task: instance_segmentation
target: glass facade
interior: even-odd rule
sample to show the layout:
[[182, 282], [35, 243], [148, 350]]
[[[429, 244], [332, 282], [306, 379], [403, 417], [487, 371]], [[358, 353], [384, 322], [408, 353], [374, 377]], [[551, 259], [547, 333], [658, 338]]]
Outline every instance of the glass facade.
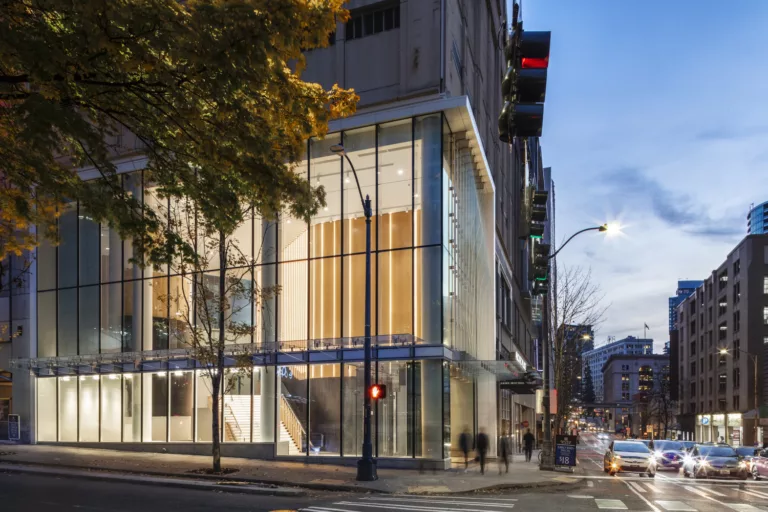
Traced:
[[[365, 324], [365, 219], [354, 175], [347, 160], [330, 152], [330, 146], [342, 142], [353, 164], [363, 193], [371, 198], [374, 214], [371, 220], [371, 331], [378, 348], [406, 351], [374, 362], [372, 380], [387, 385], [388, 396], [375, 404], [373, 432], [377, 457], [442, 459], [448, 456], [462, 428], [474, 424], [474, 390], [444, 357], [443, 346], [479, 358], [495, 359], [493, 307], [493, 291], [493, 193], [479, 188], [471, 150], [458, 144], [441, 112], [327, 135], [323, 140], [308, 140], [305, 159], [295, 170], [326, 191], [326, 205], [307, 223], [283, 214], [276, 223], [250, 215], [234, 235], [244, 265], [226, 270], [228, 277], [242, 281], [245, 287], [278, 287], [279, 293], [257, 304], [234, 303], [235, 322], [253, 327], [252, 333], [230, 342], [249, 346], [253, 353], [325, 353], [321, 360], [298, 355], [292, 359], [273, 359], [271, 365], [255, 361], [252, 369], [225, 374], [220, 423], [222, 443], [274, 443], [276, 456], [360, 456], [362, 439], [363, 368], [360, 353], [350, 359], [338, 354], [362, 349]], [[121, 240], [113, 230], [95, 223], [71, 204], [60, 218], [61, 245], [40, 245], [37, 262], [38, 356], [46, 358], [174, 350], [188, 347], [187, 305], [178, 298], [189, 292], [186, 278], [175, 273], [174, 265], [143, 269], [135, 262], [130, 240]], [[55, 442], [211, 442], [212, 404], [210, 378], [190, 365], [177, 369], [139, 364], [133, 372], [106, 371], [85, 375], [40, 376], [38, 383], [38, 440]], [[218, 282], [220, 263], [210, 241], [179, 219], [186, 205], [161, 199], [139, 170], [122, 176], [124, 190], [164, 214], [171, 227], [182, 229], [208, 262], [202, 286]], [[440, 350], [419, 358], [406, 347], [435, 347]], [[487, 343], [490, 358], [478, 348]]]

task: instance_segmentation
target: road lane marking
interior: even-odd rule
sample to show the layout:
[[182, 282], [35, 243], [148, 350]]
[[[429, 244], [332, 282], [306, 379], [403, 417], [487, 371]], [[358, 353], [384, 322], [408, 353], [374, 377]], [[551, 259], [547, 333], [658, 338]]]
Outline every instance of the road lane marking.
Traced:
[[318, 507], [310, 507], [306, 508], [300, 509], [300, 511], [313, 512], [359, 512], [352, 509], [340, 509], [336, 508]]
[[591, 488], [594, 487], [594, 482], [590, 480], [588, 481], [587, 482], [587, 487]]
[[631, 482], [624, 482], [626, 483], [628, 488], [637, 496], [642, 500], [651, 508], [652, 512], [662, 512], [654, 505], [640, 493], [633, 488], [633, 487], [628, 484]]
[[727, 495], [714, 490], [710, 487], [702, 487], [702, 490], [709, 493], [713, 494], [717, 496], [726, 497]]
[[654, 486], [650, 484], [646, 483], [642, 484], [645, 485], [651, 492], [655, 492], [659, 490]]
[[585, 495], [567, 495], [568, 498], [577, 499], [594, 499], [594, 497], [593, 496]]
[[[393, 497], [402, 498], [419, 499], [423, 500], [438, 499], [464, 500], [473, 501], [498, 502], [514, 502], [518, 501], [518, 498], [493, 498], [471, 497], [462, 497], [446, 496], [434, 495], [430, 496], [422, 495], [418, 495], [398, 494]], [[368, 497], [363, 499], [369, 499]]]
[[696, 509], [689, 506], [682, 502], [678, 501], [663, 501], [657, 500], [655, 503], [661, 506], [664, 510], [669, 511], [677, 511], [684, 512], [682, 511], [692, 512], [696, 512]]
[[690, 486], [682, 486], [682, 487], [690, 492], [698, 495], [705, 498], [712, 499], [714, 499], [706, 493], [698, 489], [696, 489]]
[[748, 504], [728, 504], [725, 506], [727, 506], [732, 509], [738, 511], [757, 511], [762, 510], [758, 508]]
[[372, 508], [392, 510], [404, 510], [418, 512], [488, 512], [488, 509], [482, 509], [448, 508], [440, 506], [438, 507], [428, 507], [412, 505], [399, 505], [388, 503], [379, 504], [371, 503], [347, 502], [338, 502], [333, 505], [340, 505]]
[[645, 493], [646, 491], [642, 486], [641, 488], [640, 484], [633, 482], [628, 482], [628, 486], [629, 485], [636, 490], [641, 493]]
[[367, 497], [369, 498], [362, 498], [367, 501], [378, 502], [390, 502], [413, 503], [441, 504], [456, 505], [465, 505], [482, 506], [487, 505], [496, 508], [514, 508], [514, 504], [487, 501], [470, 501], [446, 499], [421, 499], [420, 497], [415, 499], [411, 498], [389, 498]]
[[620, 500], [614, 499], [595, 499], [595, 503], [599, 509], [616, 510], [628, 510], [627, 506]]
[[768, 497], [766, 494], [751, 490], [739, 489], [740, 491], [753, 496], [764, 499]]

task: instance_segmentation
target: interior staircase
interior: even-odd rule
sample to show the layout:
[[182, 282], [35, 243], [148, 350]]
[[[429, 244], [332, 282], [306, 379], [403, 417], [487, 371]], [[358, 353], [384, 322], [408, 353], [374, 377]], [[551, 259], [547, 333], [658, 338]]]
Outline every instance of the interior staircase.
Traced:
[[[254, 442], [258, 442], [261, 438], [261, 428], [259, 420], [261, 412], [261, 395], [253, 396], [253, 411], [254, 425], [251, 424], [251, 414], [249, 408], [250, 395], [226, 395], [223, 400], [225, 442], [250, 442], [252, 433]], [[279, 441], [288, 443], [288, 455], [300, 455], [305, 454], [299, 447], [306, 438], [306, 429], [291, 407], [288, 400], [281, 394], [280, 408]]]

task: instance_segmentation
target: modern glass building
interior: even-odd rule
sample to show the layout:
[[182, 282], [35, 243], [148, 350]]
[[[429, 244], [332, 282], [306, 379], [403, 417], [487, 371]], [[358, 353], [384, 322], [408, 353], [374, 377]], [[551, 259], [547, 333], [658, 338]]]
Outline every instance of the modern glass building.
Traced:
[[[518, 376], [526, 367], [511, 361], [496, 361], [494, 279], [494, 189], [467, 97], [454, 97], [337, 121], [325, 140], [308, 140], [305, 158], [296, 169], [312, 183], [326, 187], [327, 205], [308, 223], [284, 215], [276, 223], [253, 217], [236, 232], [238, 246], [252, 264], [232, 271], [259, 287], [278, 286], [280, 291], [272, 299], [243, 308], [237, 320], [253, 326], [253, 335], [234, 341], [228, 365], [234, 366], [234, 354], [246, 350], [253, 365], [244, 373], [228, 373], [221, 422], [224, 455], [328, 458], [359, 457], [362, 441], [365, 222], [355, 181], [346, 162], [328, 148], [342, 142], [357, 171], [363, 193], [371, 196], [375, 215], [372, 225], [372, 327], [374, 338], [373, 381], [388, 385], [388, 396], [374, 405], [374, 450], [379, 458], [433, 460], [440, 468], [447, 464], [462, 429], [486, 427], [494, 440], [496, 432], [496, 380]], [[183, 307], [169, 299], [182, 288], [184, 277], [167, 268], [142, 268], [132, 262], [132, 243], [93, 221], [73, 203], [60, 217], [61, 245], [41, 244], [31, 274], [32, 319], [29, 351], [14, 358], [14, 382], [28, 378], [30, 441], [155, 449], [159, 442], [170, 451], [205, 453], [211, 442], [211, 386], [188, 346]], [[141, 169], [143, 160], [138, 156], [119, 163], [124, 189], [149, 204], [160, 201]], [[207, 274], [217, 280], [219, 268], [215, 258]], [[198, 250], [204, 250], [204, 240], [198, 236]]]
[[748, 234], [763, 234], [768, 233], [768, 200], [756, 206], [752, 206], [748, 215], [747, 214], [748, 228]]

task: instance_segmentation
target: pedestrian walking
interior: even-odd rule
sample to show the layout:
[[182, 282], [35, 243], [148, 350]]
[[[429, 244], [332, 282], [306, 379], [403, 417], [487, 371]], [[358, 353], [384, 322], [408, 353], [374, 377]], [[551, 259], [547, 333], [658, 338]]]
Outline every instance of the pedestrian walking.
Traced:
[[502, 464], [505, 468], [505, 472], [508, 473], [509, 471], [509, 459], [511, 455], [512, 451], [510, 445], [510, 440], [505, 431], [505, 433], [499, 438], [499, 474], [502, 474]]
[[471, 438], [470, 433], [468, 427], [465, 427], [459, 438], [459, 445], [464, 457], [465, 467], [466, 471], [468, 467], [468, 456], [471, 448], [470, 444], [471, 442]]
[[535, 439], [529, 428], [526, 433], [523, 437], [524, 448], [525, 452], [526, 462], [531, 462], [532, 456], [533, 446]]
[[484, 474], [485, 470], [485, 466], [487, 453], [489, 446], [489, 440], [484, 428], [481, 428], [479, 433], [477, 437], [476, 445], [476, 449], [480, 464], [481, 474]]

